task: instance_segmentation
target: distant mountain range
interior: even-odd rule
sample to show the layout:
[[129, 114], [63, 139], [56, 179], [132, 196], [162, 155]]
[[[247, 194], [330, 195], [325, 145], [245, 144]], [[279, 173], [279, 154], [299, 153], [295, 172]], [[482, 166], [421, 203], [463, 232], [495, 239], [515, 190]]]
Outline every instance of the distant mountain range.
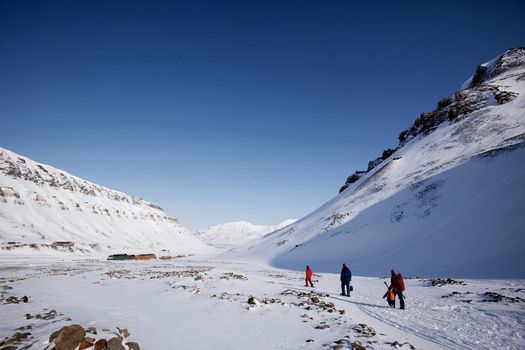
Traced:
[[419, 115], [411, 127], [399, 133], [399, 146], [385, 149], [379, 157], [369, 162], [367, 167], [350, 175], [337, 196], [313, 212], [294, 223], [224, 254], [224, 258], [258, 260], [281, 267], [301, 270], [308, 264], [318, 271], [337, 271], [343, 261], [348, 263], [355, 274], [380, 276], [387, 275], [392, 268], [410, 276], [513, 277], [525, 277], [523, 266], [525, 245], [525, 47], [509, 50], [479, 67], [458, 91], [437, 101], [435, 110]]
[[211, 226], [203, 230], [199, 230], [195, 232], [195, 236], [210, 244], [219, 247], [228, 247], [237, 246], [246, 242], [263, 237], [264, 235], [292, 224], [297, 220], [292, 219], [288, 219], [276, 225], [257, 225], [244, 221], [233, 222]]

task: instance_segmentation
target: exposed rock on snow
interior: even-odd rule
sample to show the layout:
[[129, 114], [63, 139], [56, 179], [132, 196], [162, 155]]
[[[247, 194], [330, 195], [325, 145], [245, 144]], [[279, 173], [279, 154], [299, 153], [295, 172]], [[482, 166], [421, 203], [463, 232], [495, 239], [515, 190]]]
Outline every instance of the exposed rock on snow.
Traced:
[[[96, 337], [85, 335], [88, 333], [92, 335], [97, 335], [96, 328], [92, 327], [85, 328], [78, 324], [73, 324], [71, 325], [62, 327], [62, 328], [52, 333], [49, 337], [49, 343], [54, 345], [53, 349], [58, 350], [81, 350], [91, 348], [103, 350], [140, 350], [140, 346], [135, 342], [125, 342], [126, 338], [129, 337], [129, 332], [125, 329], [121, 329], [117, 327], [118, 333], [117, 335], [110, 333], [109, 329], [104, 329], [102, 334]], [[109, 340], [105, 339], [112, 335]]]
[[248, 304], [253, 305], [257, 305], [261, 303], [256, 297], [252, 296], [251, 295], [248, 299]]
[[83, 327], [78, 324], [74, 324], [69, 326], [64, 327], [60, 330], [50, 335], [50, 342], [55, 342], [55, 350], [73, 350], [77, 348], [83, 341], [85, 336], [85, 331]]
[[466, 284], [462, 281], [454, 280], [450, 278], [445, 279], [441, 279], [439, 278], [437, 279], [433, 279], [430, 281], [432, 286], [436, 286], [440, 287], [446, 285], [462, 285]]

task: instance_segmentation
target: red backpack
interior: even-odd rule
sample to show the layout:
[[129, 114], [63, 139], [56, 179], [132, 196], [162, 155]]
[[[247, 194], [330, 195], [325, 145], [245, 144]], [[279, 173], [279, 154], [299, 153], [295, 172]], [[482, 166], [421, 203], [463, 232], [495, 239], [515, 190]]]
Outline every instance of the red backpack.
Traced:
[[393, 279], [392, 283], [394, 286], [394, 288], [400, 291], [404, 291], [405, 289], [404, 281], [403, 276], [399, 273], [398, 273], [394, 275], [392, 279]]

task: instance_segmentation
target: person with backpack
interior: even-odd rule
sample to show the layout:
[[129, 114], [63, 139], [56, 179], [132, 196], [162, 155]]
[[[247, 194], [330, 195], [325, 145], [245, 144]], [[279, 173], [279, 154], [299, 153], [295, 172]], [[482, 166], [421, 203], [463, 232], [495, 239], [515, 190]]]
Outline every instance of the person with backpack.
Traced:
[[[391, 290], [387, 290], [383, 297], [383, 298], [387, 300], [388, 305], [393, 308], [395, 307], [395, 295], [393, 291]], [[385, 283], [386, 285], [386, 282]], [[387, 286], [388, 288], [388, 285]]]
[[[341, 284], [341, 288], [342, 290], [341, 295], [345, 296], [350, 296], [351, 287], [350, 284], [352, 277], [351, 271], [346, 263], [343, 263], [343, 266], [341, 272], [340, 278]], [[345, 294], [345, 290], [346, 288], [346, 292]]]
[[399, 298], [400, 305], [400, 309], [405, 309], [404, 298], [403, 292], [405, 289], [404, 281], [403, 277], [401, 273], [397, 273], [393, 270], [391, 270], [391, 283], [389, 287], [388, 286], [389, 291], [391, 290], [394, 294], [394, 298], [393, 307], [395, 307], [395, 296], [398, 296]]
[[312, 282], [312, 277], [313, 273], [310, 267], [311, 266], [306, 266], [306, 270], [305, 287], [309, 286], [308, 285], [309, 282], [310, 284], [310, 286], [313, 287], [315, 287], [314, 286]]

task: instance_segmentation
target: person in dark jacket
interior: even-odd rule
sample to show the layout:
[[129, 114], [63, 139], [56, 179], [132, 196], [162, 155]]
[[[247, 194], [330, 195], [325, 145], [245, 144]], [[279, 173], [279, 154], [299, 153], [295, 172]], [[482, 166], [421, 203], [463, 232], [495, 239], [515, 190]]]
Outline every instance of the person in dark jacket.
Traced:
[[399, 273], [397, 273], [393, 270], [391, 270], [391, 283], [389, 287], [388, 287], [390, 292], [390, 289], [394, 294], [394, 299], [392, 307], [395, 307], [395, 296], [398, 296], [400, 304], [400, 309], [405, 309], [404, 297], [403, 292], [405, 290], [404, 281], [402, 275]]
[[[344, 263], [342, 268], [340, 277], [341, 285], [342, 292], [341, 295], [345, 296], [350, 296], [350, 284], [352, 276], [351, 272], [347, 264], [345, 263]], [[346, 294], [345, 291], [345, 287], [346, 289]]]
[[306, 270], [305, 287], [309, 286], [308, 285], [308, 283], [309, 283], [311, 287], [315, 287], [314, 286], [312, 282], [312, 275], [313, 273], [310, 267], [311, 266], [306, 266]]

